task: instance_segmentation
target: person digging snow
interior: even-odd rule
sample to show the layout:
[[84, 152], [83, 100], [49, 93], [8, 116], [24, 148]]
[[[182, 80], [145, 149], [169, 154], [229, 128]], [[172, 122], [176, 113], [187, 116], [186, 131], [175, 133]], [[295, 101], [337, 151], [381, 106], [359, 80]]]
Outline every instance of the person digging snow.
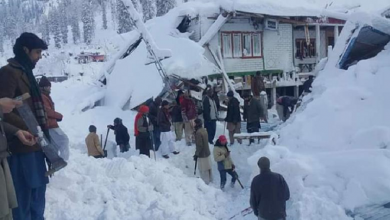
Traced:
[[62, 114], [58, 113], [55, 109], [54, 103], [50, 95], [51, 91], [51, 83], [44, 75], [39, 82], [39, 86], [41, 90], [43, 103], [47, 114], [47, 128], [49, 129], [49, 133], [53, 141], [59, 148], [60, 155], [66, 162], [69, 158], [69, 140], [67, 136], [58, 125], [58, 122], [61, 122], [63, 118]]
[[162, 103], [162, 105], [161, 109], [158, 114], [158, 118], [157, 118], [159, 129], [160, 127], [161, 134], [160, 138], [161, 142], [161, 153], [165, 159], [169, 159], [169, 153], [172, 153], [176, 155], [180, 153], [176, 150], [175, 142], [175, 138], [173, 133], [171, 129], [170, 114], [169, 109], [169, 105], [168, 101], [164, 100]]
[[210, 152], [209, 145], [207, 129], [203, 128], [202, 120], [200, 119], [196, 119], [195, 122], [195, 131], [196, 129], [195, 135], [196, 151], [194, 157], [194, 161], [197, 161], [199, 173], [202, 180], [207, 184], [208, 184], [213, 181], [212, 180], [212, 174]]
[[[38, 143], [32, 146], [16, 138], [11, 138], [8, 143], [12, 154], [8, 159], [15, 188], [17, 199], [20, 202], [18, 208], [13, 209], [13, 217], [15, 220], [38, 219], [44, 219], [46, 184], [50, 181], [45, 175], [47, 170], [45, 160], [45, 155]], [[23, 33], [16, 40], [13, 49], [15, 57], [8, 60], [8, 64], [0, 69], [0, 98], [7, 97], [13, 99], [27, 93], [32, 97], [25, 101], [28, 104], [46, 137], [50, 139], [49, 133], [46, 127], [47, 123], [45, 110], [42, 99], [41, 92], [34, 76], [33, 71], [37, 63], [42, 57], [42, 51], [47, 49], [46, 43], [33, 33]], [[27, 125], [15, 109], [4, 116], [4, 122], [10, 124], [18, 129], [28, 131]]]
[[88, 152], [88, 156], [91, 156], [95, 158], [103, 158], [104, 156], [104, 151], [102, 150], [100, 141], [98, 135], [96, 134], [97, 130], [96, 126], [92, 125], [90, 125], [89, 128], [89, 132], [90, 132], [86, 138], [85, 141], [87, 148]]
[[213, 152], [214, 160], [217, 162], [218, 170], [220, 174], [221, 183], [220, 184], [220, 188], [223, 190], [225, 186], [227, 180], [226, 175], [227, 173], [232, 177], [230, 185], [233, 189], [235, 183], [237, 179], [236, 180], [235, 166], [231, 158], [229, 148], [228, 150], [227, 144], [227, 140], [226, 136], [222, 135], [221, 135], [215, 143]]
[[150, 157], [150, 150], [152, 147], [151, 132], [153, 132], [153, 126], [150, 122], [149, 118], [147, 116], [149, 112], [149, 107], [144, 105], [140, 106], [138, 114], [136, 116], [134, 126], [134, 130], [136, 138], [136, 148], [141, 152], [139, 153], [147, 156]]
[[115, 131], [116, 141], [117, 144], [120, 148], [120, 152], [122, 153], [127, 152], [130, 148], [130, 143], [129, 145], [130, 137], [128, 131], [128, 130], [123, 124], [121, 119], [120, 118], [116, 118], [115, 120], [114, 118], [114, 125], [108, 125], [107, 127]]
[[296, 104], [297, 104], [298, 99], [293, 97], [287, 96], [282, 96], [278, 98], [276, 104], [276, 109], [280, 120], [284, 122], [288, 120], [290, 116], [293, 112]]
[[270, 170], [270, 160], [266, 157], [261, 157], [258, 162], [258, 165], [260, 169], [260, 174], [256, 176], [253, 180], [251, 184], [250, 205], [259, 220], [286, 220], [286, 202], [290, 197], [289, 187], [281, 174], [275, 173]]

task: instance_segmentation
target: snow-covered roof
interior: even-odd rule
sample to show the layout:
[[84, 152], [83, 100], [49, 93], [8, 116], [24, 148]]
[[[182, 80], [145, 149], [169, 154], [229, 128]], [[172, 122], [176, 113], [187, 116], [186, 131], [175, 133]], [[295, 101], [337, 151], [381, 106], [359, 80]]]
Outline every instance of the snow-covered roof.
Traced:
[[[220, 11], [214, 3], [205, 4], [197, 2], [193, 2], [182, 6], [172, 10], [164, 16], [155, 18], [147, 22], [146, 26], [156, 44], [159, 48], [171, 51], [172, 57], [161, 61], [168, 75], [173, 74], [186, 78], [195, 78], [217, 73], [217, 69], [214, 64], [207, 60], [204, 56], [204, 48], [193, 41], [189, 39], [189, 33], [181, 33], [176, 29], [183, 19], [183, 15], [189, 15], [193, 18], [200, 13], [215, 13]], [[152, 97], [156, 97], [162, 91], [163, 83], [159, 73], [154, 64], [145, 65], [148, 61], [148, 54], [145, 43], [141, 42], [139, 46], [128, 56], [123, 59], [117, 60], [110, 75], [107, 79], [107, 89], [105, 99], [105, 104], [122, 108], [128, 103], [131, 109]], [[137, 34], [136, 30], [129, 33], [125, 36], [133, 36]]]

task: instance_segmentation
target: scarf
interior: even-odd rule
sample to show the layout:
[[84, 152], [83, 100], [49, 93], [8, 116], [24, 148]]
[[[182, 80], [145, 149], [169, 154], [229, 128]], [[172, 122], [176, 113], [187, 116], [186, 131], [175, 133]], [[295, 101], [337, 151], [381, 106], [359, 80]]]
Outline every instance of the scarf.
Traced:
[[15, 56], [15, 60], [22, 66], [15, 67], [23, 71], [26, 75], [30, 84], [30, 94], [33, 104], [33, 108], [32, 110], [35, 114], [37, 121], [45, 135], [48, 140], [50, 140], [50, 136], [47, 127], [47, 117], [42, 98], [40, 89], [32, 71], [33, 70], [35, 66], [27, 55], [28, 54], [21, 54], [23, 55]]

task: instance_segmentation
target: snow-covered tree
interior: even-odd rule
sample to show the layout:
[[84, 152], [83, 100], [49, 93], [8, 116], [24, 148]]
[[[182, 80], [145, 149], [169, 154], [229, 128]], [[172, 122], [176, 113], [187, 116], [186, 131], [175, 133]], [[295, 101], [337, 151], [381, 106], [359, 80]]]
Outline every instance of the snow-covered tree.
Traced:
[[44, 15], [42, 19], [42, 25], [41, 29], [42, 33], [42, 38], [47, 44], [48, 46], [50, 43], [50, 24], [48, 19], [47, 16]]
[[156, 5], [156, 0], [141, 0], [142, 10], [143, 8], [144, 21], [150, 20], [151, 19], [155, 17], [156, 17], [157, 12]]
[[101, 2], [102, 10], [102, 15], [103, 25], [103, 29], [107, 30], [106, 29], [108, 28], [107, 23], [107, 12], [106, 5], [105, 1], [103, 1]]
[[58, 8], [58, 17], [61, 34], [61, 36], [63, 44], [67, 44], [68, 42], [68, 22], [67, 7], [65, 1], [61, 2]]
[[176, 0], [156, 0], [157, 14], [157, 16], [161, 16], [164, 15], [170, 10], [176, 6]]
[[72, 35], [73, 39], [73, 43], [77, 44], [78, 42], [79, 44], [81, 36], [80, 29], [80, 22], [79, 24], [80, 18], [80, 9], [81, 5], [80, 2], [73, 2], [68, 8], [70, 14], [69, 15], [69, 23], [71, 27]]
[[84, 42], [88, 44], [90, 44], [91, 43], [94, 36], [95, 24], [92, 0], [84, 0], [82, 4], [82, 14], [83, 30]]
[[52, 8], [49, 13], [50, 31], [54, 36], [55, 47], [57, 48], [61, 48], [61, 38], [60, 19], [58, 15], [58, 11], [56, 8]]
[[120, 34], [128, 32], [132, 30], [133, 29], [133, 25], [131, 21], [131, 17], [122, 0], [117, 0], [117, 7], [118, 25], [118, 33]]
[[4, 33], [4, 29], [2, 24], [0, 22], [0, 53], [3, 53], [4, 51], [4, 35], [1, 33]]

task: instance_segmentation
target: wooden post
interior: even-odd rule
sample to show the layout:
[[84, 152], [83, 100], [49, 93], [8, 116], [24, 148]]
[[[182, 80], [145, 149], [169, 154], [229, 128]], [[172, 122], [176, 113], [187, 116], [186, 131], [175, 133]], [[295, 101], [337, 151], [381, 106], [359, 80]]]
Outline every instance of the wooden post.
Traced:
[[317, 54], [316, 59], [316, 60], [318, 64], [321, 59], [320, 55], [321, 53], [321, 38], [320, 25], [318, 24], [314, 27], [316, 27], [316, 56]]
[[276, 106], [276, 82], [275, 80], [272, 84], [272, 92], [273, 106]]
[[335, 45], [337, 41], [339, 36], [339, 27], [338, 26], [334, 26], [334, 43]]

